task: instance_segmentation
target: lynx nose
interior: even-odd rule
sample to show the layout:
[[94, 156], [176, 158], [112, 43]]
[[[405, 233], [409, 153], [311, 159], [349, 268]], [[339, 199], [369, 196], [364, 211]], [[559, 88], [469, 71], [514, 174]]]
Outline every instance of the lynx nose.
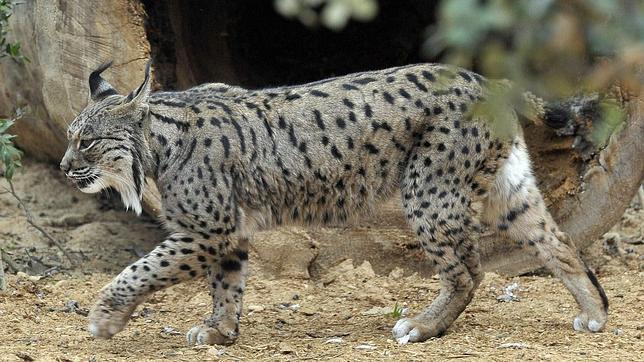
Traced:
[[63, 159], [59, 165], [60, 169], [65, 173], [66, 173], [70, 170], [71, 166], [69, 162], [64, 159]]

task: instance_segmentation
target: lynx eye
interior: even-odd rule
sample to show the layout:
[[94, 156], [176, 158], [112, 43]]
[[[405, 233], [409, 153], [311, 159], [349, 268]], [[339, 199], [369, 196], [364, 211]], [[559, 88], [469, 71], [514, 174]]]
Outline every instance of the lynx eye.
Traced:
[[96, 139], [92, 140], [81, 140], [79, 145], [79, 149], [82, 151], [84, 151], [88, 150], [95, 145], [98, 141], [99, 140]]

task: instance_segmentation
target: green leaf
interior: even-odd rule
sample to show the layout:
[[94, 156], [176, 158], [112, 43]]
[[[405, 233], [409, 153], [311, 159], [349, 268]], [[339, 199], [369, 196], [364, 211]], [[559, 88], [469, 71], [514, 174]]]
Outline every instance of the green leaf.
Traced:
[[15, 135], [4, 133], [16, 122], [12, 119], [0, 119], [0, 164], [4, 165], [4, 176], [7, 180], [11, 181], [16, 169], [22, 166], [20, 159], [23, 153], [13, 145], [13, 140]]
[[487, 123], [493, 135], [503, 140], [512, 139], [516, 134], [518, 129], [518, 125], [515, 108], [519, 103], [516, 99], [515, 93], [512, 88], [500, 82], [491, 84], [489, 89], [485, 93], [485, 99], [474, 104], [469, 114], [474, 119], [480, 120]]
[[15, 123], [13, 120], [4, 119], [0, 119], [0, 134], [2, 134], [10, 127]]
[[623, 109], [617, 104], [605, 102], [601, 104], [601, 108], [602, 118], [593, 125], [592, 141], [596, 146], [601, 147], [605, 145], [615, 129], [626, 119], [626, 115]]

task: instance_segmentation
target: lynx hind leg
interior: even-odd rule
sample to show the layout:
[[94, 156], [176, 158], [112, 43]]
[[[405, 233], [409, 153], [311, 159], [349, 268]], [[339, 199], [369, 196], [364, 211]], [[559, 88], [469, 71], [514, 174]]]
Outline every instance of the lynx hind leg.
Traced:
[[[468, 305], [483, 278], [477, 247], [479, 231], [474, 225], [475, 216], [469, 206], [471, 197], [481, 190], [474, 186], [473, 165], [482, 159], [482, 151], [475, 145], [471, 145], [473, 155], [467, 155], [464, 159], [456, 160], [451, 149], [455, 148], [456, 141], [442, 134], [437, 137], [429, 136], [415, 154], [411, 157], [404, 174], [402, 184], [403, 207], [410, 226], [415, 233], [431, 262], [436, 266], [440, 276], [441, 286], [439, 294], [425, 311], [411, 318], [405, 318], [398, 321], [392, 331], [394, 337], [401, 341], [419, 342], [443, 334], [446, 330]], [[453, 145], [448, 147], [440, 141], [447, 142], [452, 141]], [[459, 149], [459, 153], [466, 154], [464, 150]], [[462, 132], [453, 132], [460, 136]]]
[[517, 242], [538, 256], [549, 270], [564, 283], [579, 305], [581, 312], [573, 321], [574, 330], [600, 331], [606, 323], [608, 302], [604, 291], [593, 274], [584, 264], [577, 255], [574, 244], [570, 241], [565, 233], [561, 232], [546, 208], [541, 194], [536, 185], [523, 139], [517, 139], [513, 144], [509, 157], [501, 169], [488, 198], [484, 212], [485, 218], [484, 222], [501, 235]]
[[248, 239], [240, 237], [237, 247], [219, 262], [215, 262], [210, 266], [207, 274], [210, 292], [213, 302], [213, 313], [202, 324], [195, 326], [188, 331], [186, 337], [189, 344], [225, 345], [234, 343], [239, 334], [239, 326], [242, 309], [242, 301], [248, 269]]

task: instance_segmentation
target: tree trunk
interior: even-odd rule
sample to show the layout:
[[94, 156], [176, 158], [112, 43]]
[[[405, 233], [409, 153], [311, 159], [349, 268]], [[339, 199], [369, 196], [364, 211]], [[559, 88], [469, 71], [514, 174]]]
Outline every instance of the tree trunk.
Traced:
[[[187, 87], [203, 81], [222, 81], [247, 86], [262, 86], [297, 82], [365, 69], [371, 69], [419, 61], [415, 42], [429, 18], [414, 18], [414, 14], [428, 12], [426, 9], [378, 20], [340, 34], [322, 31], [301, 30], [272, 11], [270, 1], [257, 2], [268, 9], [248, 13], [245, 2], [206, 1], [96, 0], [56, 1], [34, 0], [16, 5], [9, 24], [11, 40], [20, 41], [24, 54], [32, 61], [21, 66], [6, 59], [0, 69], [0, 114], [8, 115], [18, 106], [30, 106], [27, 114], [14, 128], [19, 146], [31, 156], [57, 164], [66, 148], [66, 127], [86, 104], [88, 97], [87, 77], [92, 70], [105, 60], [114, 60], [114, 65], [104, 76], [124, 94], [140, 84], [146, 62], [153, 57], [157, 88]], [[580, 248], [584, 248], [609, 229], [620, 218], [644, 176], [644, 139], [642, 101], [636, 100], [627, 105], [629, 118], [622, 129], [611, 137], [609, 145], [596, 157], [585, 162], [572, 147], [573, 137], [558, 137], [549, 129], [530, 126], [526, 133], [541, 189], [555, 218]], [[539, 267], [534, 260], [525, 257], [513, 246], [497, 240], [482, 240], [481, 247], [485, 268], [514, 274]], [[155, 189], [146, 193], [144, 201], [152, 213], [158, 213], [160, 202]], [[290, 30], [268, 42], [265, 34], [281, 27]], [[336, 49], [326, 57], [315, 53], [316, 46]], [[251, 24], [260, 24], [266, 31], [248, 31]], [[386, 27], [376, 21], [387, 21]]]
[[23, 54], [31, 60], [23, 66], [4, 58], [0, 72], [0, 115], [9, 115], [18, 107], [29, 106], [27, 113], [14, 127], [12, 131], [18, 134], [17, 144], [30, 155], [39, 159], [55, 162], [61, 158], [66, 146], [66, 127], [86, 104], [89, 96], [88, 85], [88, 74], [100, 64], [109, 60], [115, 61], [113, 67], [105, 74], [117, 89], [127, 92], [137, 87], [141, 82], [145, 65], [149, 57], [149, 46], [143, 26], [144, 14], [141, 4], [133, 0], [83, 0], [61, 1], [35, 0], [17, 3], [10, 19], [9, 35], [11, 39], [20, 42]]

